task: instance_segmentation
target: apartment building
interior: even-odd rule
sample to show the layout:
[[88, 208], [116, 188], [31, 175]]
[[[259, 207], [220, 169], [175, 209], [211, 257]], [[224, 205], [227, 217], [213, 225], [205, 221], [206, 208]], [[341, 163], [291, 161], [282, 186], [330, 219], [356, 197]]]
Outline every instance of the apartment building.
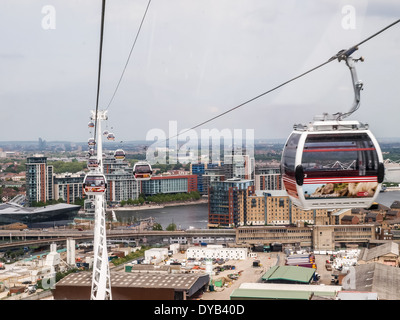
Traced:
[[132, 169], [127, 161], [123, 159], [119, 159], [115, 158], [114, 154], [115, 153], [111, 152], [103, 158], [103, 170], [107, 180], [107, 184], [106, 199], [109, 203], [114, 204], [120, 203], [120, 201], [125, 200], [131, 199], [133, 200], [138, 199], [140, 191], [140, 187], [138, 182], [134, 178]]
[[26, 195], [29, 206], [34, 202], [46, 202], [54, 199], [53, 194], [53, 166], [47, 165], [47, 157], [38, 154], [31, 157], [28, 157], [26, 163]]
[[245, 211], [247, 206], [245, 204], [247, 195], [250, 194], [249, 190], [254, 190], [253, 180], [248, 180], [237, 178], [234, 178], [223, 181], [217, 181], [211, 182], [211, 185], [209, 189], [209, 208], [208, 223], [209, 227], [234, 227], [240, 225], [240, 218], [239, 213]]
[[277, 225], [302, 224], [313, 224], [320, 221], [326, 224], [328, 220], [329, 211], [325, 209], [304, 210], [295, 206], [290, 200], [285, 190], [253, 190], [249, 193], [247, 193], [246, 202], [238, 202], [245, 204], [243, 207], [239, 207], [239, 225]]
[[188, 193], [193, 191], [197, 191], [197, 175], [173, 175], [157, 176], [153, 176], [150, 180], [142, 181], [141, 184], [141, 192], [144, 194], [149, 196], [154, 195], [161, 193], [165, 194], [168, 193]]
[[281, 172], [279, 167], [259, 167], [261, 168], [256, 168], [255, 175], [255, 184], [256, 190], [282, 190], [284, 189], [283, 185]]
[[73, 174], [69, 173], [55, 174], [54, 177], [54, 199], [56, 200], [63, 199], [63, 201], [69, 204], [73, 204], [77, 198], [82, 199], [83, 197], [83, 181], [85, 176], [85, 172], [80, 172]]

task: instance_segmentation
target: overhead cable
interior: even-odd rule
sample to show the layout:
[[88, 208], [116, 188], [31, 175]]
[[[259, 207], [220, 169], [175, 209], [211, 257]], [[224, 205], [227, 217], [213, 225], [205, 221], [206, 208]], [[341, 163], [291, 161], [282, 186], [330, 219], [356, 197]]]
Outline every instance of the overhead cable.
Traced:
[[100, 39], [99, 58], [98, 69], [98, 73], [97, 94], [96, 102], [95, 117], [94, 138], [95, 143], [96, 141], [96, 133], [98, 121], [98, 112], [99, 100], [101, 76], [102, 55], [103, 40], [104, 34], [104, 27], [105, 7], [105, 0], [102, 0], [102, 7], [101, 20]]
[[145, 11], [143, 16], [139, 27], [137, 32], [129, 54], [122, 72], [119, 80], [112, 96], [106, 108], [106, 110], [108, 109], [112, 102], [119, 88], [121, 82], [124, 75], [130, 59], [134, 48], [135, 46], [139, 35], [148, 10], [151, 2], [151, 0], [149, 0]]
[[339, 61], [350, 55], [357, 50], [359, 46], [365, 43], [378, 35], [396, 24], [400, 22], [400, 18], [394, 22], [365, 39], [359, 43], [353, 46], [346, 50], [342, 50], [325, 62], [324, 62], [313, 68], [278, 85], [273, 88], [250, 99], [232, 108], [198, 124], [170, 138], [166, 139], [167, 141], [182, 135], [191, 130], [195, 129], [216, 119], [219, 118], [256, 100], [263, 96], [268, 94], [304, 76], [320, 68], [337, 59]]

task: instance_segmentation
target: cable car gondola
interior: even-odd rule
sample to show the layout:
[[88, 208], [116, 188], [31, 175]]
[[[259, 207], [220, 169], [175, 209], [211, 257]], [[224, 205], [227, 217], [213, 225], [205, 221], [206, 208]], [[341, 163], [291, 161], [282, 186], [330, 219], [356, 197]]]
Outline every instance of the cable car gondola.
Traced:
[[122, 160], [124, 160], [126, 155], [124, 151], [121, 149], [117, 149], [114, 154], [115, 159]]
[[293, 203], [304, 210], [324, 208], [329, 209], [360, 208], [369, 208], [379, 193], [384, 177], [384, 168], [382, 154], [378, 142], [369, 130], [368, 125], [355, 121], [342, 120], [343, 117], [352, 114], [359, 106], [359, 94], [363, 84], [358, 80], [352, 62], [358, 60], [351, 60], [350, 56], [345, 56], [346, 62], [351, 71], [356, 98], [351, 111], [346, 114], [338, 114], [332, 115], [324, 114], [307, 125], [295, 125], [293, 131], [287, 140], [282, 154], [281, 171], [284, 186]]
[[109, 140], [114, 141], [115, 139], [115, 135], [112, 133], [108, 133], [107, 138]]
[[93, 156], [89, 157], [87, 164], [87, 167], [90, 169], [94, 169], [99, 167], [99, 161], [98, 161], [96, 156]]
[[94, 146], [96, 143], [94, 138], [89, 138], [88, 141], [88, 145], [90, 146]]
[[93, 128], [95, 125], [93, 121], [91, 121], [88, 123], [88, 127], [90, 128]]
[[151, 179], [152, 171], [151, 165], [149, 163], [142, 161], [141, 162], [137, 162], [134, 166], [133, 170], [134, 178], [137, 180], [149, 180]]
[[104, 175], [100, 173], [89, 173], [84, 177], [83, 187], [85, 194], [90, 195], [100, 195], [105, 193], [107, 185], [106, 179]]
[[318, 208], [355, 208], [360, 207], [367, 208], [371, 206], [380, 190], [380, 185], [383, 181], [384, 175], [384, 169], [383, 160], [380, 148], [375, 138], [366, 126], [356, 121], [316, 121], [305, 127], [297, 127], [288, 138], [282, 157], [281, 167], [283, 183], [294, 204], [306, 210]]

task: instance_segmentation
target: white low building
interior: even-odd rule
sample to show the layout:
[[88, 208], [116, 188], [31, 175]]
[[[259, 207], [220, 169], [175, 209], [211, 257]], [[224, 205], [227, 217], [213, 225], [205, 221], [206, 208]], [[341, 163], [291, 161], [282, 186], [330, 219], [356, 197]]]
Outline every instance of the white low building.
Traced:
[[145, 251], [145, 260], [150, 262], [151, 263], [156, 263], [160, 262], [168, 257], [168, 248], [152, 248], [150, 249]]
[[187, 249], [186, 254], [186, 258], [188, 259], [192, 258], [197, 259], [213, 259], [246, 260], [248, 253], [248, 248], [225, 248], [221, 246], [203, 246], [201, 247], [191, 247]]
[[178, 253], [180, 248], [180, 244], [179, 243], [175, 243], [170, 245], [170, 249], [168, 250], [172, 251], [173, 255], [174, 254]]

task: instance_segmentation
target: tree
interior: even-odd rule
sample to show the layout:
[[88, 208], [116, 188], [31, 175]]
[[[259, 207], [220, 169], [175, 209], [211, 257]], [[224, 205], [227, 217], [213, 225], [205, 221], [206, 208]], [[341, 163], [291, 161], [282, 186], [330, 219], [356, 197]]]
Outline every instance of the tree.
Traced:
[[74, 204], [76, 205], [80, 205], [82, 208], [84, 205], [84, 199], [79, 198], [75, 198]]
[[153, 226], [153, 230], [156, 231], [162, 231], [163, 230], [161, 224], [157, 223], [156, 222]]
[[168, 225], [166, 229], [166, 231], [176, 231], [177, 227], [176, 228], [176, 224], [172, 223]]

